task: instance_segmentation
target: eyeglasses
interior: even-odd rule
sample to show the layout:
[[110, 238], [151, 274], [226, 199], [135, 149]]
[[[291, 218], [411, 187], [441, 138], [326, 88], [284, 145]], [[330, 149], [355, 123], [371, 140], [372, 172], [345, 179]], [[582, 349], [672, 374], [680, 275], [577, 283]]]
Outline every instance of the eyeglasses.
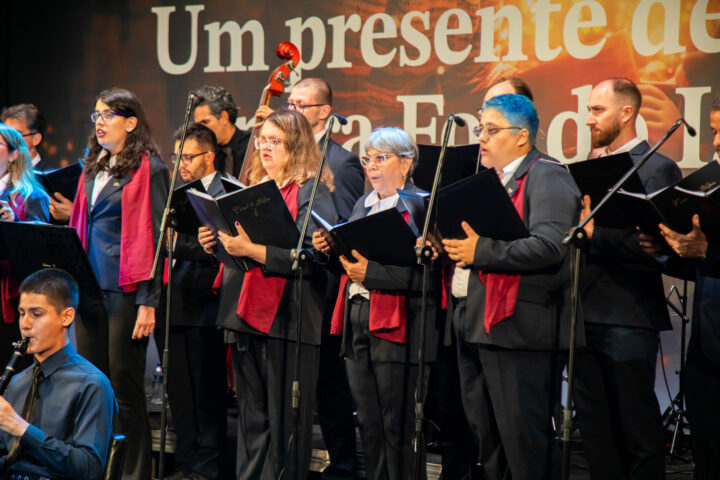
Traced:
[[370, 163], [374, 161], [378, 166], [383, 166], [389, 158], [393, 157], [393, 154], [377, 154], [372, 156], [364, 155], [360, 158], [360, 162], [363, 167], [366, 168], [370, 165]]
[[299, 112], [303, 113], [306, 108], [317, 107], [323, 106], [327, 104], [316, 104], [306, 105], [298, 104], [287, 101], [286, 100], [283, 104], [284, 109], [291, 110], [299, 111]]
[[261, 150], [267, 147], [271, 151], [275, 149], [282, 143], [283, 143], [283, 139], [276, 137], [264, 138], [266, 137], [256, 137], [254, 140], [254, 145], [257, 150]]
[[93, 123], [97, 123], [100, 117], [106, 122], [110, 122], [115, 116], [127, 117], [127, 115], [117, 112], [109, 110], [104, 110], [106, 111], [100, 112], [94, 111], [96, 112], [91, 113], [90, 118]]
[[[201, 155], [208, 154], [206, 153], [211, 153], [211, 151], [204, 151], [206, 152], [202, 152], [195, 154], [182, 154], [181, 159], [181, 163], [185, 165], [189, 165], [193, 160], [195, 158]], [[173, 163], [177, 161], [177, 155], [173, 153], [169, 155], [170, 158]]]
[[35, 132], [31, 132], [24, 134], [21, 135], [24, 137], [26, 137], [31, 136], [39, 133], [36, 130]]
[[3, 142], [0, 142], [0, 146], [6, 146], [4, 147], [9, 148], [8, 144]]
[[496, 135], [499, 131], [503, 130], [512, 129], [518, 129], [522, 130], [523, 127], [512, 126], [506, 127], [495, 127], [479, 125], [473, 128], [473, 134], [478, 137], [484, 136], [487, 138], [491, 138]]

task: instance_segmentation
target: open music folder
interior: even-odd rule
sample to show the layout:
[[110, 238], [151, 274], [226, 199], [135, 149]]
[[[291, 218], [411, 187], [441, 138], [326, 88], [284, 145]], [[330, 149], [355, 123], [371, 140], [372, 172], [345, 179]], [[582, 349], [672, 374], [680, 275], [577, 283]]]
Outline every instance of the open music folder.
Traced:
[[[234, 224], [238, 221], [254, 243], [291, 249], [296, 247], [299, 236], [299, 231], [274, 181], [269, 181], [249, 187], [231, 192], [216, 198], [194, 189], [187, 190], [187, 196], [202, 225], [210, 229], [216, 237], [219, 231], [235, 236], [239, 233]], [[216, 254], [218, 260], [224, 263], [233, 263], [239, 268], [245, 271], [258, 266], [257, 262], [245, 257], [241, 258], [229, 255], [218, 240]]]

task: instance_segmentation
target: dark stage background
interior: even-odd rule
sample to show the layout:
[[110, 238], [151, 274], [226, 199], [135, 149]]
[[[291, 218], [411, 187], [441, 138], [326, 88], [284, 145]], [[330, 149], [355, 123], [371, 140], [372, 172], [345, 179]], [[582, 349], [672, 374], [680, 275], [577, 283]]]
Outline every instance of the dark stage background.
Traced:
[[[170, 134], [181, 123], [187, 91], [207, 83], [228, 87], [240, 107], [239, 125], [247, 125], [269, 74], [281, 63], [273, 52], [280, 41], [295, 41], [302, 53], [301, 76], [325, 76], [335, 88], [336, 109], [352, 121], [336, 136], [354, 150], [373, 127], [384, 125], [402, 125], [422, 143], [439, 143], [444, 117], [449, 112], [462, 113], [473, 127], [485, 88], [501, 75], [519, 75], [531, 83], [541, 117], [540, 147], [563, 161], [583, 159], [589, 150], [589, 132], [584, 126], [586, 99], [592, 84], [609, 75], [625, 75], [640, 83], [645, 99], [640, 130], [656, 141], [674, 120], [682, 115], [702, 133], [694, 140], [678, 132], [663, 150], [684, 168], [696, 168], [711, 159], [708, 113], [712, 98], [720, 93], [720, 0], [632, 0], [620, 2], [613, 0], [554, 1], [498, 0], [277, 1], [261, 2], [214, 0], [204, 4], [178, 1], [115, 0], [111, 2], [83, 1], [61, 2], [14, 1], [0, 3], [0, 70], [0, 106], [23, 102], [36, 102], [52, 126], [45, 143], [45, 153], [60, 165], [79, 159], [92, 126], [89, 119], [96, 95], [104, 88], [120, 86], [133, 90], [145, 103], [157, 142], [167, 154]], [[456, 132], [456, 143], [475, 141], [466, 129]]]

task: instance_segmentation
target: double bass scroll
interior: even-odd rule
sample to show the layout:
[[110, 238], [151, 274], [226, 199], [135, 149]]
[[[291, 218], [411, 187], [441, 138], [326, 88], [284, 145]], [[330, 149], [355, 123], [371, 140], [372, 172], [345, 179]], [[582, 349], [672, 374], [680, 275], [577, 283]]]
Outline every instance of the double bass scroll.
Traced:
[[[270, 100], [273, 96], [281, 96], [284, 92], [285, 87], [289, 85], [291, 72], [296, 68], [300, 60], [300, 52], [297, 46], [290, 42], [282, 42], [277, 46], [276, 53], [279, 58], [287, 60], [272, 72], [265, 87], [263, 88], [258, 107], [269, 106]], [[258, 135], [259, 129], [254, 127], [245, 153], [239, 175], [240, 181], [247, 184], [248, 180], [247, 176], [253, 154], [255, 150], [255, 139]]]

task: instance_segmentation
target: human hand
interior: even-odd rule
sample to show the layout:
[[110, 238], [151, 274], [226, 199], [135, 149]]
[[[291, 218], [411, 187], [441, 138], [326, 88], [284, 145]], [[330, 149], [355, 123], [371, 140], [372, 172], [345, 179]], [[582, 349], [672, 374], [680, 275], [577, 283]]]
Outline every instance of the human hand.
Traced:
[[464, 267], [473, 264], [476, 246], [479, 235], [471, 228], [467, 222], [463, 221], [461, 225], [468, 238], [462, 239], [444, 239], [442, 243], [450, 259], [456, 262], [458, 267]]
[[73, 203], [59, 192], [54, 192], [54, 199], [51, 195], [50, 200], [49, 210], [52, 217], [59, 221], [69, 221], [72, 211]]
[[659, 225], [661, 233], [671, 248], [680, 256], [684, 258], [690, 258], [703, 259], [707, 256], [708, 242], [706, 237], [700, 226], [699, 216], [695, 214], [692, 219], [692, 230], [687, 234], [681, 234], [672, 230], [664, 224]]
[[368, 264], [368, 260], [355, 250], [350, 252], [357, 261], [354, 263], [350, 262], [345, 256], [340, 256], [340, 262], [351, 280], [356, 283], [362, 283], [365, 279]]

